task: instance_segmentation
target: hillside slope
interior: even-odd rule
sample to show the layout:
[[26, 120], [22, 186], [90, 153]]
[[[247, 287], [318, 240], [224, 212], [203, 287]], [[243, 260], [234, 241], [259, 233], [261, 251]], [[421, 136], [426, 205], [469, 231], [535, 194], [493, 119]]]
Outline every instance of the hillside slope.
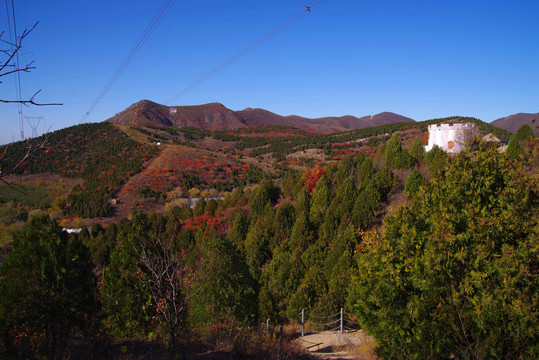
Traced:
[[[527, 124], [531, 126], [534, 134], [537, 138], [539, 136], [539, 113], [531, 114], [533, 113], [519, 113], [503, 117], [490, 123], [493, 125], [514, 133], [518, 132], [517, 131], [522, 125]], [[534, 123], [532, 119], [538, 120]]]

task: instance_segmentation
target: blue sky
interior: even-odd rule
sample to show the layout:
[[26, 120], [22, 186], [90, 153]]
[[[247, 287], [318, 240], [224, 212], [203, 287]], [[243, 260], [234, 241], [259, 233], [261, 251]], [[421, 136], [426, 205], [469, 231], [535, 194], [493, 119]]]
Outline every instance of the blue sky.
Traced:
[[[305, 6], [309, 1], [289, 0], [261, 1], [177, 0], [167, 15], [117, 82], [85, 121], [90, 122], [102, 121], [143, 98], [168, 105], [192, 105], [218, 101], [234, 111], [256, 106], [283, 115], [294, 114], [309, 117], [352, 115], [359, 117], [384, 111], [391, 111], [419, 120], [456, 115], [472, 116], [488, 122], [516, 112], [539, 112], [539, 5], [538, 1], [428, 0], [327, 0], [277, 35], [181, 97], [174, 96], [229, 57]], [[30, 73], [21, 75], [23, 98], [40, 89], [38, 102], [63, 102], [63, 106], [22, 108], [25, 116], [46, 118], [38, 128], [38, 133], [78, 124], [90, 106], [161, 5], [161, 1], [58, 1], [17, 0], [15, 4], [18, 31], [32, 26], [35, 21], [41, 22], [24, 44], [20, 62], [34, 60], [37, 68]], [[0, 104], [0, 144], [20, 139], [16, 106]], [[8, 77], [0, 85], [0, 99], [15, 98], [15, 79]], [[0, 4], [0, 28], [7, 29], [6, 4]], [[24, 135], [31, 136], [32, 130], [27, 123]]]

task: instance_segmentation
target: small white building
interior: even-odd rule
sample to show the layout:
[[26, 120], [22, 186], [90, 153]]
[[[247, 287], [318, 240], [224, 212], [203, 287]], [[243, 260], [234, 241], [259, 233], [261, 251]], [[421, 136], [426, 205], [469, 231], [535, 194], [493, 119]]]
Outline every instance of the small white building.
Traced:
[[436, 145], [438, 146], [447, 153], [458, 153], [463, 150], [468, 142], [472, 140], [475, 134], [475, 124], [469, 123], [456, 123], [454, 124], [442, 124], [430, 125], [428, 126], [429, 134], [428, 145], [426, 145], [425, 150], [429, 151]]

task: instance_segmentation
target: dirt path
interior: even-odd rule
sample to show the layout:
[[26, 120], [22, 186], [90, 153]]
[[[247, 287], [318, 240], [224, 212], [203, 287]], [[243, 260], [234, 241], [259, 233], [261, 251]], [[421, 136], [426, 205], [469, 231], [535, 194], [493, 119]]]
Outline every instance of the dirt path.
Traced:
[[323, 332], [310, 334], [295, 340], [301, 347], [309, 352], [313, 359], [351, 360], [352, 359], [375, 359], [372, 356], [372, 341], [362, 330], [340, 334], [339, 332]]

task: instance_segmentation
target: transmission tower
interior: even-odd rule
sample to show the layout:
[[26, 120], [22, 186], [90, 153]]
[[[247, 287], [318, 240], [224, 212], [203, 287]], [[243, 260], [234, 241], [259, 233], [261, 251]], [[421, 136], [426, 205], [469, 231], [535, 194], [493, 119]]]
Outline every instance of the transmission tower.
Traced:
[[32, 138], [34, 138], [38, 136], [38, 128], [41, 123], [41, 121], [44, 121], [44, 117], [43, 116], [35, 117], [24, 116], [23, 119], [28, 123], [32, 130]]

